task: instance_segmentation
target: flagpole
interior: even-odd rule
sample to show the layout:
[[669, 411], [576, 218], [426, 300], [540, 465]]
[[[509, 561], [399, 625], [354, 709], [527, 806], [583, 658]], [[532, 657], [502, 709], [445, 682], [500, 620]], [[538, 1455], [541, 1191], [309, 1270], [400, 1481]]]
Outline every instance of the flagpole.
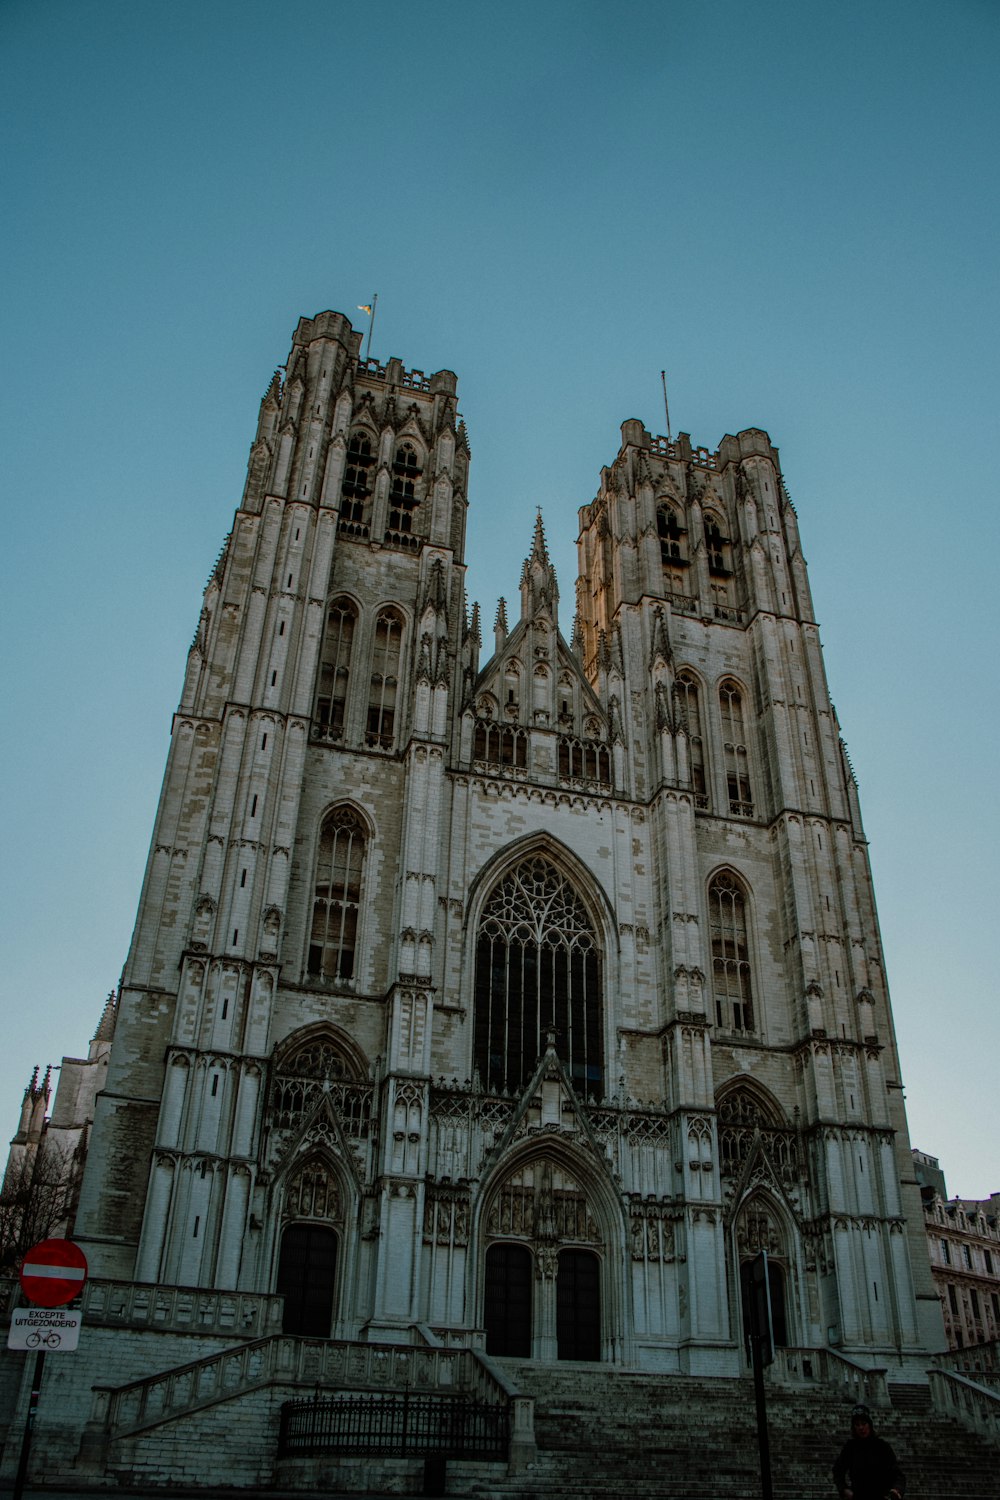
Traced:
[[367, 344], [366, 359], [370, 357], [371, 344], [377, 306], [377, 293], [375, 293], [372, 300], [370, 324]]
[[663, 394], [665, 410], [668, 443], [672, 442], [672, 438], [668, 404], [667, 397], [667, 391], [665, 377], [665, 371], [661, 369], [661, 377], [663, 388]]

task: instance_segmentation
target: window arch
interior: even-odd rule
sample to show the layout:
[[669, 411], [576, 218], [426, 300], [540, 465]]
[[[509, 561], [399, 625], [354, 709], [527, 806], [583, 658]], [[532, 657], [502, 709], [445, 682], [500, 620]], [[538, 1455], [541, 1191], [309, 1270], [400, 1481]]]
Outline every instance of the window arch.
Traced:
[[706, 809], [709, 804], [705, 749], [698, 683], [693, 673], [687, 669], [679, 673], [674, 686], [674, 700], [687, 732], [690, 775], [696, 808]]
[[366, 744], [372, 748], [391, 749], [394, 741], [399, 669], [400, 665], [403, 626], [400, 617], [392, 610], [385, 610], [378, 615], [375, 630], [366, 731]]
[[324, 821], [320, 835], [307, 966], [309, 974], [330, 981], [346, 981], [354, 978], [358, 920], [365, 849], [365, 830], [358, 815], [349, 807], [333, 809]]
[[736, 682], [726, 678], [720, 685], [719, 692], [727, 789], [730, 813], [740, 816], [753, 817], [753, 802], [749, 770], [749, 761], [744, 720], [742, 692]]
[[729, 872], [723, 871], [712, 879], [709, 889], [709, 920], [713, 965], [713, 989], [716, 1013], [716, 1023], [720, 1028], [737, 1032], [753, 1032], [754, 1018], [746, 897], [742, 884]]
[[317, 738], [339, 740], [343, 735], [352, 650], [357, 618], [354, 607], [346, 599], [332, 601], [328, 608], [316, 699], [314, 733]]
[[416, 485], [423, 471], [414, 446], [408, 442], [402, 442], [397, 446], [392, 468], [389, 498], [388, 531], [395, 534], [400, 540], [413, 532], [414, 515], [419, 503], [416, 494]]
[[[356, 534], [367, 534], [367, 501], [372, 489], [375, 459], [369, 437], [362, 432], [356, 431], [350, 435], [347, 448], [345, 472], [341, 493], [340, 525]], [[364, 526], [364, 533], [357, 530]]]
[[546, 1044], [546, 1032], [554, 1030], [556, 1051], [565, 1064], [575, 1089], [583, 1096], [603, 1095], [603, 1014], [600, 952], [591, 922], [578, 893], [549, 860], [537, 854], [523, 860], [500, 881], [484, 907], [478, 931], [476, 955], [474, 1044], [476, 1068], [490, 1090], [519, 1090], [530, 1077]]

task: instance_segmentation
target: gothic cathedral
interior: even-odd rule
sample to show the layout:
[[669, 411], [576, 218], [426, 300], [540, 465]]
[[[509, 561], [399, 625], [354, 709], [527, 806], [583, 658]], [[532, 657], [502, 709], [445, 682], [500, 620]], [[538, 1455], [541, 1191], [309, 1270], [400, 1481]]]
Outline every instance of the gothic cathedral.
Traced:
[[629, 419], [594, 500], [579, 510], [579, 569], [571, 640], [559, 631], [557, 582], [539, 516], [520, 578], [520, 609], [498, 608], [489, 652], [463, 586], [470, 451], [451, 372], [424, 373], [361, 357], [361, 335], [337, 312], [299, 321], [285, 374], [264, 395], [242, 503], [208, 585], [186, 672], [74, 1230], [95, 1274], [114, 1281], [278, 1295], [284, 1333], [397, 1344], [423, 1336], [532, 1360], [584, 1360], [670, 1373], [740, 1374], [748, 1264], [768, 1250], [775, 1342], [800, 1350], [832, 1348], [863, 1362], [904, 1361], [940, 1344], [857, 792], [828, 691], [795, 514], [768, 434], [755, 428], [723, 439], [717, 452], [654, 436]]

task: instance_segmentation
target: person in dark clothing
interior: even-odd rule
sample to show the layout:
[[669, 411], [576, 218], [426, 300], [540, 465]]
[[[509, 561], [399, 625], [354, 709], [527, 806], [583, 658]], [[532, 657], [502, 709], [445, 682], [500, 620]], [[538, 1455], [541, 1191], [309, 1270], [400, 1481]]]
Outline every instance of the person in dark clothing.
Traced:
[[856, 1405], [851, 1412], [851, 1437], [844, 1445], [833, 1466], [833, 1476], [842, 1500], [902, 1500], [905, 1493], [905, 1480], [890, 1444], [874, 1434], [871, 1413], [865, 1405]]

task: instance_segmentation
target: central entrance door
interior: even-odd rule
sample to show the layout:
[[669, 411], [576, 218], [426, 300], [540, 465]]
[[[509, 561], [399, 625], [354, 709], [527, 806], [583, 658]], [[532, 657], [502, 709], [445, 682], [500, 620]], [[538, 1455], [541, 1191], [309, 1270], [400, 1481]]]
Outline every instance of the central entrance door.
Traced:
[[557, 1351], [559, 1360], [576, 1360], [599, 1361], [601, 1356], [600, 1279], [600, 1264], [598, 1256], [588, 1250], [566, 1249], [559, 1252], [557, 1275]]
[[282, 1240], [277, 1279], [276, 1292], [284, 1297], [283, 1333], [293, 1335], [328, 1338], [331, 1332], [337, 1251], [337, 1236], [332, 1229], [316, 1224], [292, 1224], [285, 1230]]
[[486, 1330], [486, 1353], [503, 1356], [531, 1357], [533, 1268], [531, 1252], [524, 1246], [513, 1244], [493, 1244], [487, 1251], [485, 1265], [484, 1319]]

